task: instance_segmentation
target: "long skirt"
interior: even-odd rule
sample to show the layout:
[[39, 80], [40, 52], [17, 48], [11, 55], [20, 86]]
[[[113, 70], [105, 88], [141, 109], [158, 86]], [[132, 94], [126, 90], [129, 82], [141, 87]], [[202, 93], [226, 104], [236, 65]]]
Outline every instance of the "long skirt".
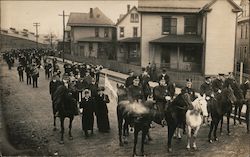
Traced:
[[110, 126], [109, 121], [108, 113], [98, 113], [96, 114], [97, 122], [97, 126], [100, 132], [108, 132], [110, 130]]

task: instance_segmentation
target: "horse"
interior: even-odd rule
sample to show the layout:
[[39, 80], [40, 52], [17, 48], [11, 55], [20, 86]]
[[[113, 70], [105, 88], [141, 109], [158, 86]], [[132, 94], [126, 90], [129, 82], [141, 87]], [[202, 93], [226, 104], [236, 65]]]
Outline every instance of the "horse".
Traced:
[[[58, 113], [57, 117], [58, 116], [60, 120], [61, 125], [61, 133], [60, 144], [64, 144], [64, 122], [65, 118], [69, 118], [69, 139], [73, 141], [73, 137], [71, 133], [72, 125], [73, 119], [74, 121], [74, 116], [78, 114], [77, 111], [77, 103], [75, 99], [73, 98], [72, 94], [69, 90], [65, 85], [60, 85], [56, 90], [54, 94], [53, 103], [53, 105], [56, 110]], [[55, 124], [55, 118], [54, 120], [54, 126]]]
[[140, 103], [128, 101], [127, 92], [126, 88], [122, 85], [117, 85], [117, 93], [118, 97], [117, 114], [118, 122], [119, 138], [119, 142], [120, 146], [123, 146], [122, 135], [125, 137], [124, 143], [127, 144], [128, 128], [129, 125], [134, 127], [134, 139], [133, 156], [137, 156], [136, 149], [136, 147], [138, 139], [138, 134], [141, 130], [142, 131], [141, 150], [141, 154], [144, 155], [144, 142], [148, 134], [151, 122], [152, 121], [158, 123], [159, 125], [164, 118], [165, 117], [161, 114], [155, 109], [153, 107], [154, 102], [152, 101], [148, 101]]
[[173, 136], [177, 126], [183, 125], [185, 122], [185, 118], [186, 112], [188, 109], [192, 109], [192, 103], [190, 97], [188, 93], [180, 93], [168, 106], [166, 109], [165, 114], [165, 118], [167, 122], [168, 130], [168, 152], [172, 152], [172, 144], [171, 146]]
[[207, 105], [207, 103], [204, 97], [199, 97], [192, 102], [193, 105], [193, 109], [186, 112], [186, 123], [188, 132], [187, 136], [188, 134], [187, 140], [188, 138], [187, 145], [186, 149], [190, 150], [190, 145], [191, 139], [193, 136], [193, 147], [195, 151], [197, 149], [196, 142], [196, 138], [201, 125], [203, 121], [203, 116], [208, 116]]
[[240, 87], [240, 85], [236, 82], [232, 83], [231, 82], [231, 86], [234, 92], [234, 94], [236, 98], [236, 100], [234, 104], [234, 125], [236, 125], [236, 118], [238, 114], [238, 120], [240, 125], [241, 123], [241, 112], [244, 102], [245, 104], [244, 98], [243, 91]]
[[211, 117], [212, 119], [208, 136], [208, 140], [211, 144], [213, 142], [211, 136], [212, 130], [213, 132], [215, 142], [216, 141], [218, 140], [216, 132], [217, 132], [217, 130], [219, 122], [221, 122], [221, 125], [220, 132], [222, 132], [223, 117], [226, 113], [227, 119], [227, 132], [228, 136], [230, 134], [229, 123], [230, 119], [230, 115], [232, 111], [232, 106], [233, 104], [236, 100], [233, 89], [232, 89], [230, 85], [229, 87], [225, 87], [220, 94], [216, 95], [215, 97], [211, 99], [210, 104]]

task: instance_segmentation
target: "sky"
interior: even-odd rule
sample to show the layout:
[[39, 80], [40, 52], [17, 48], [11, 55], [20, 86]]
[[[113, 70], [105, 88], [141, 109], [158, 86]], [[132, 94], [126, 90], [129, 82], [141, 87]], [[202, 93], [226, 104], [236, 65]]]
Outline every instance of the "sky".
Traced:
[[[58, 16], [64, 11], [68, 16], [70, 12], [81, 12], [85, 13], [89, 12], [89, 8], [99, 7], [100, 10], [115, 23], [117, 20], [120, 14], [125, 14], [127, 10], [127, 4], [130, 4], [130, 6], [137, 6], [138, 4], [137, 0], [96, 0], [98, 1], [90, 0], [80, 0], [76, 1], [62, 0], [57, 0], [37, 1], [33, 0], [25, 1], [21, 0], [17, 1], [9, 0], [0, 0], [1, 16], [1, 28], [6, 29], [10, 27], [13, 27], [20, 30], [27, 29], [32, 32], [35, 32], [35, 28], [33, 25], [34, 22], [39, 22], [40, 24], [39, 30], [39, 34], [47, 34], [51, 33], [54, 34], [60, 38], [62, 38], [63, 23], [62, 16]], [[241, 0], [235, 0], [238, 5]], [[66, 16], [66, 23], [68, 19]]]
[[[127, 10], [127, 4], [130, 4], [130, 6], [137, 6], [138, 2], [135, 0], [130, 1], [120, 0], [113, 0], [109, 1], [105, 0], [94, 1], [90, 0], [74, 1], [0, 1], [1, 11], [1, 28], [6, 29], [10, 27], [13, 27], [19, 30], [26, 29], [32, 32], [35, 32], [35, 28], [32, 23], [39, 22], [40, 24], [39, 29], [39, 34], [47, 34], [52, 33], [59, 37], [62, 37], [63, 29], [63, 20], [62, 16], [59, 16], [64, 10], [66, 15], [68, 15], [72, 12], [81, 12], [85, 13], [89, 12], [89, 8], [93, 8], [97, 7], [108, 17], [115, 23], [117, 20], [120, 14], [125, 14]], [[66, 17], [65, 24], [68, 20], [68, 17]]]

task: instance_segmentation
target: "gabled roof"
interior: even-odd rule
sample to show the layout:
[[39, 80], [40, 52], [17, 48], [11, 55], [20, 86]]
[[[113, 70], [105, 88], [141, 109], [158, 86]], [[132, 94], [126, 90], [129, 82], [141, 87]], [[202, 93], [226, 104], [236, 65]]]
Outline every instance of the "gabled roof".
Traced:
[[[138, 0], [138, 11], [141, 12], [176, 12], [195, 13], [199, 13], [200, 11], [209, 9], [217, 0]], [[232, 0], [227, 0], [234, 8], [235, 11], [239, 11], [241, 10], [239, 6]]]
[[93, 17], [90, 17], [90, 13], [70, 13], [69, 19], [67, 25], [70, 26], [114, 26], [114, 24], [112, 20], [107, 17], [104, 13], [100, 11], [100, 9], [96, 7], [96, 8], [93, 9]]
[[120, 15], [120, 16], [117, 23], [116, 22], [116, 26], [122, 22], [133, 10], [136, 10], [137, 12], [137, 8], [135, 6], [133, 7], [124, 15]]

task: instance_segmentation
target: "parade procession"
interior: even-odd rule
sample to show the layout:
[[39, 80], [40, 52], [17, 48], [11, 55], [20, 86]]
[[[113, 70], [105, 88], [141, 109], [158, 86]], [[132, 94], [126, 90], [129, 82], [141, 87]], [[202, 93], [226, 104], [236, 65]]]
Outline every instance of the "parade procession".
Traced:
[[[19, 1], [12, 1], [0, 2], [5, 13], [0, 35], [0, 114], [1, 120], [0, 127], [0, 156], [78, 156], [95, 157], [138, 156], [161, 157], [169, 156], [222, 157], [250, 157], [250, 49], [249, 37], [250, 20], [249, 16], [250, 4], [249, 0], [156, 0], [118, 1], [81, 1], [77, 2], [63, 1], [33, 2]], [[18, 17], [29, 20], [40, 20], [41, 23], [35, 22], [36, 33], [17, 27], [25, 25], [21, 20], [9, 21]], [[57, 6], [64, 14], [59, 14], [63, 19], [63, 30], [59, 33], [56, 23], [48, 20], [50, 15], [52, 20]], [[41, 16], [38, 12], [45, 9], [41, 6], [47, 6], [48, 11]], [[7, 8], [15, 8], [16, 12], [7, 12]], [[45, 29], [50, 30], [49, 34], [44, 33]], [[33, 8], [26, 8], [29, 4]]]

